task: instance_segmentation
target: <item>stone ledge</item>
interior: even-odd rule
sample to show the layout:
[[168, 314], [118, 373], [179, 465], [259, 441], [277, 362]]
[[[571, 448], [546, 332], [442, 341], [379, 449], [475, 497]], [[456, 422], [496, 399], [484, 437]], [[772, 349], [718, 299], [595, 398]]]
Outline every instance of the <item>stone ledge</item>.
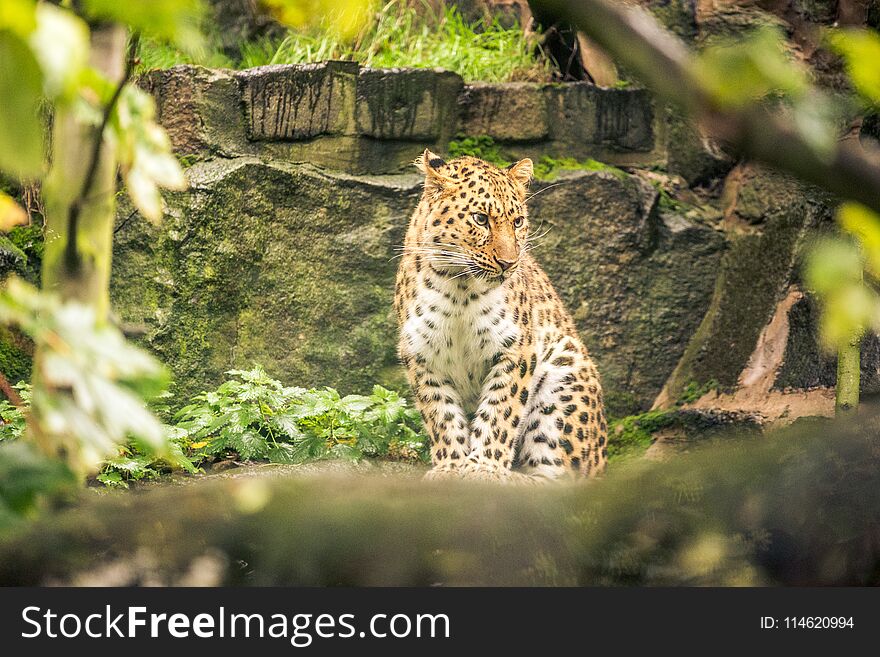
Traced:
[[376, 69], [364, 68], [359, 72], [358, 79], [356, 114], [358, 134], [373, 138], [421, 141], [450, 140], [455, 134], [458, 121], [456, 108], [457, 100], [464, 84], [459, 75], [447, 71], [426, 69]]
[[370, 69], [353, 62], [330, 61], [316, 64], [264, 66], [237, 72], [184, 65], [144, 75], [139, 83], [157, 99], [159, 119], [168, 131], [176, 152], [182, 156], [255, 156], [305, 162], [355, 173], [388, 173], [403, 170], [425, 146], [443, 154], [455, 134], [486, 135], [504, 144], [511, 156], [591, 157], [619, 165], [641, 166], [663, 163], [661, 125], [648, 92], [637, 89], [607, 89], [583, 83], [559, 84], [511, 83], [466, 85], [457, 74], [438, 69]]
[[549, 133], [547, 102], [543, 89], [544, 85], [533, 83], [515, 83], [499, 84], [475, 83], [465, 87], [459, 100], [462, 114], [460, 132], [469, 135], [488, 135], [499, 141], [525, 141], [545, 139]]
[[274, 65], [250, 69], [234, 74], [240, 84], [249, 140], [281, 141], [306, 139], [325, 134], [345, 134], [350, 132], [350, 121], [357, 81], [358, 65], [354, 62], [330, 62], [297, 66]]

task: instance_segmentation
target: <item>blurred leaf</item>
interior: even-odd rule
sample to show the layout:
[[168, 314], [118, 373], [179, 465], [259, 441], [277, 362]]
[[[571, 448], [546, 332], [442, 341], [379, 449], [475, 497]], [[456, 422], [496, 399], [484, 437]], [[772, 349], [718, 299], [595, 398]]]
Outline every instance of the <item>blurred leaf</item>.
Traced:
[[837, 145], [838, 139], [838, 123], [840, 107], [824, 94], [812, 88], [807, 94], [790, 99], [790, 111], [792, 122], [799, 133], [815, 152], [823, 156], [828, 157], [832, 155]]
[[807, 256], [807, 265], [805, 273], [805, 281], [808, 287], [820, 295], [828, 295], [838, 289], [861, 281], [863, 264], [862, 256], [856, 244], [851, 241], [831, 238], [826, 238], [816, 242]]
[[43, 77], [38, 63], [26, 42], [12, 32], [0, 30], [0, 118], [0, 170], [4, 170], [16, 177], [25, 179], [35, 177], [41, 172], [43, 160], [43, 128], [40, 111], [40, 106], [42, 95]]
[[20, 518], [32, 515], [41, 499], [49, 495], [54, 495], [72, 489], [74, 485], [74, 477], [62, 462], [46, 458], [37, 451], [32, 444], [22, 442], [0, 444], [0, 530], [6, 528]]
[[16, 34], [21, 37], [25, 37], [36, 27], [35, 4], [34, 0], [4, 0], [0, 5], [0, 30], [8, 30]]
[[152, 96], [132, 85], [127, 85], [121, 94], [109, 123], [108, 138], [115, 148], [128, 193], [137, 209], [150, 221], [159, 222], [163, 213], [163, 203], [159, 188], [180, 190], [185, 188], [185, 177], [178, 161], [171, 153], [170, 141], [163, 128], [155, 122], [155, 104]]
[[82, 0], [82, 5], [88, 17], [122, 23], [133, 30], [172, 43], [182, 50], [193, 53], [203, 49], [204, 38], [198, 27], [205, 10], [202, 0], [127, 0], [123, 2], [116, 0]]
[[264, 6], [275, 19], [284, 24], [295, 28], [299, 28], [325, 21], [343, 38], [351, 38], [359, 31], [368, 18], [371, 5], [370, 0], [259, 0], [260, 4]]
[[868, 270], [876, 277], [880, 277], [880, 216], [869, 209], [857, 203], [843, 203], [837, 212], [837, 220], [843, 229], [856, 237], [861, 244]]
[[804, 94], [810, 87], [808, 75], [805, 68], [792, 59], [786, 48], [786, 40], [779, 29], [771, 27], [762, 27], [741, 39], [707, 47], [697, 58], [695, 72], [704, 87], [722, 107], [741, 107], [773, 95], [798, 96]]
[[850, 28], [852, 29], [839, 29], [830, 31], [827, 39], [832, 49], [844, 58], [847, 72], [859, 94], [874, 105], [880, 104], [880, 36], [874, 30]]
[[0, 296], [0, 320], [19, 326], [42, 350], [38, 381], [31, 394], [32, 417], [40, 429], [69, 460], [71, 467], [81, 473], [95, 472], [103, 459], [117, 454], [120, 446], [133, 437], [160, 457], [169, 453], [168, 433], [141, 400], [164, 389], [168, 381], [167, 371], [150, 355], [128, 344], [116, 327], [96, 322], [93, 309], [74, 303], [61, 304], [54, 295], [42, 293], [13, 276]]
[[828, 348], [838, 349], [842, 346], [849, 344], [862, 335], [868, 326], [877, 325], [878, 298], [876, 294], [864, 285], [848, 285], [837, 290], [825, 298], [821, 325], [821, 329], [823, 341]]
[[37, 27], [30, 35], [29, 42], [42, 70], [44, 92], [48, 98], [54, 100], [60, 98], [70, 101], [78, 93], [81, 74], [88, 64], [89, 50], [89, 31], [85, 22], [70, 11], [63, 10], [49, 4], [41, 3], [36, 7]]
[[26, 224], [28, 221], [28, 216], [25, 210], [9, 196], [0, 190], [0, 231], [7, 232], [18, 225]]
[[852, 240], [825, 238], [814, 245], [807, 254], [805, 273], [806, 286], [817, 294], [823, 308], [821, 320], [821, 335], [824, 346], [830, 350], [835, 350], [861, 336], [868, 327], [877, 326], [880, 315], [880, 299], [875, 291], [863, 284], [863, 257], [858, 245]]

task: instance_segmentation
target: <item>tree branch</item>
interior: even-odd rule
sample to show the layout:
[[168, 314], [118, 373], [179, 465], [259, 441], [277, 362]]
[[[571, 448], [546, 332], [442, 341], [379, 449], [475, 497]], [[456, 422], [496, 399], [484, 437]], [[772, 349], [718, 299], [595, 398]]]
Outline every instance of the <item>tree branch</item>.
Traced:
[[139, 39], [137, 35], [133, 35], [131, 39], [124, 74], [104, 109], [102, 119], [94, 140], [89, 164], [80, 193], [69, 206], [67, 229], [67, 238], [64, 257], [66, 267], [69, 272], [77, 272], [80, 262], [77, 247], [77, 235], [79, 218], [82, 207], [87, 201], [99, 166], [101, 149], [104, 143], [103, 135], [123, 90], [130, 79], [134, 69]]
[[2, 372], [0, 372], [0, 392], [2, 392], [12, 404], [20, 409], [24, 409], [24, 403], [21, 397]]
[[694, 72], [694, 55], [679, 39], [663, 29], [647, 12], [606, 0], [534, 0], [540, 4], [552, 9], [576, 26], [632, 71], [662, 99], [678, 106], [697, 120], [710, 136], [728, 143], [743, 155], [785, 171], [842, 197], [857, 201], [880, 213], [880, 160], [861, 149], [856, 140], [844, 140], [827, 156], [819, 155], [782, 116], [759, 103], [740, 108], [719, 107], [703, 87]]

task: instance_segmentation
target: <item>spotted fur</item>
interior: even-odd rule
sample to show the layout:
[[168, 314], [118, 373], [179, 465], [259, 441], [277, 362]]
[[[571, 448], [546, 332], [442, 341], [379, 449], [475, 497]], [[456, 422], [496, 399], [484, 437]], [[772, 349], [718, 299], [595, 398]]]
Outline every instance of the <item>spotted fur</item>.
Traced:
[[400, 329], [399, 351], [431, 441], [432, 475], [520, 481], [558, 478], [566, 473], [590, 476], [602, 472], [606, 463], [606, 424], [599, 376], [567, 312], [545, 273], [530, 255], [526, 192], [533, 165], [527, 158], [503, 170], [474, 157], [461, 157], [446, 163], [428, 150], [415, 163], [425, 176], [424, 192], [407, 231], [397, 278], [395, 307]]

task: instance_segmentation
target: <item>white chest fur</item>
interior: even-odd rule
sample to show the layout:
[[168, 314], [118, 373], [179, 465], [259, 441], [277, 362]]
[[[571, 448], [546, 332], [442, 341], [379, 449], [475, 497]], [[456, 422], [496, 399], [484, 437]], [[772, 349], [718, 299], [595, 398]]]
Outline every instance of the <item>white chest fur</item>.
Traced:
[[450, 384], [460, 394], [463, 410], [469, 413], [475, 412], [483, 384], [496, 354], [513, 343], [519, 333], [506, 302], [507, 289], [502, 285], [494, 285], [473, 279], [448, 280], [422, 272], [417, 283], [415, 299], [409, 308], [403, 332], [414, 354], [424, 356], [428, 370]]

